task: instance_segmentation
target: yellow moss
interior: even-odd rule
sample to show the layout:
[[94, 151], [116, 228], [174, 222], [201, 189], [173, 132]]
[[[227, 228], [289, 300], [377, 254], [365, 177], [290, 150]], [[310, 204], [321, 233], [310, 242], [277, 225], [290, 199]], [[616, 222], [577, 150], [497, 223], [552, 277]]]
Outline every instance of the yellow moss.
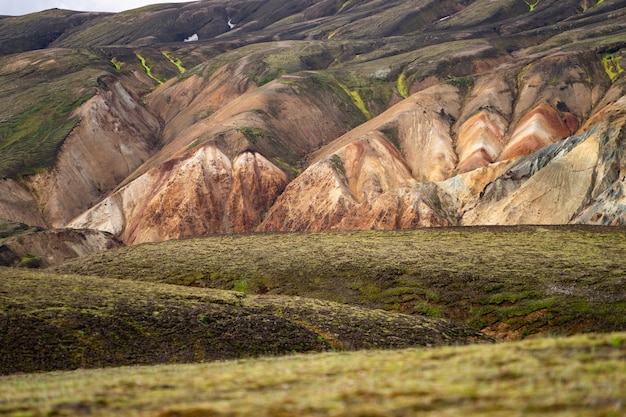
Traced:
[[528, 64], [518, 73], [517, 82], [518, 89], [521, 88], [521, 81], [523, 77], [530, 69], [532, 65], [533, 64]]
[[409, 94], [408, 90], [404, 84], [405, 79], [405, 75], [404, 72], [399, 75], [397, 82], [397, 89], [400, 95], [404, 98], [408, 98]]
[[141, 55], [139, 53], [135, 53], [135, 54], [140, 61], [145, 70], [146, 74], [152, 79], [156, 81], [158, 83], [163, 85], [163, 81], [162, 81], [152, 74], [151, 68], [148, 65], [145, 58]]
[[620, 62], [623, 56], [617, 56], [613, 53], [606, 53], [602, 58], [602, 63], [605, 71], [613, 83], [617, 79], [620, 74], [624, 72], [624, 69], [621, 67]]
[[362, 113], [368, 120], [372, 118], [372, 114], [367, 108], [365, 104], [359, 94], [357, 90], [351, 90], [345, 85], [337, 81], [338, 85], [350, 96], [354, 104]]
[[116, 57], [112, 57], [114, 58], [111, 58], [111, 62], [115, 67], [117, 71], [121, 71], [121, 69], [124, 64], [123, 62], [119, 61], [118, 61]]
[[163, 56], [170, 62], [177, 67], [180, 73], [183, 74], [186, 72], [186, 69], [183, 67], [182, 62], [180, 59], [175, 59], [171, 56], [169, 55], [167, 51], [162, 51]]
[[524, 0], [524, 4], [525, 2], [529, 7], [529, 11], [533, 12], [538, 4], [539, 4], [540, 0], [537, 0], [533, 3], [529, 3], [528, 1]]
[[351, 0], [348, 0], [344, 2], [340, 8], [338, 12], [340, 12], [348, 6], [351, 2]]

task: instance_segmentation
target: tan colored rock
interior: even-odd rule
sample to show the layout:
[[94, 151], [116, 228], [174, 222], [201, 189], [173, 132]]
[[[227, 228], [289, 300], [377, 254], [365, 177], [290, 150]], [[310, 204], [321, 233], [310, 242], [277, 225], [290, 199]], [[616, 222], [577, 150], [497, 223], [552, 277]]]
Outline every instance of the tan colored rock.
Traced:
[[99, 93], [75, 111], [80, 121], [65, 141], [59, 153], [54, 168], [29, 178], [30, 187], [34, 189], [42, 208], [44, 218], [52, 227], [62, 227], [70, 220], [102, 199], [155, 152], [159, 144], [159, 133], [160, 125], [158, 119], [146, 110], [144, 106], [124, 88], [119, 81], [111, 79], [103, 79]]
[[[70, 257], [77, 257], [100, 252], [122, 246], [121, 242], [107, 234], [92, 230], [79, 230], [57, 229], [55, 230], [45, 230], [24, 234], [16, 238], [12, 238], [0, 245], [0, 251], [4, 256], [0, 257], [8, 260], [7, 251], [13, 255], [12, 260], [19, 262], [21, 258], [35, 256], [40, 258], [43, 262], [41, 266], [46, 266], [58, 264]], [[4, 266], [17, 266], [10, 263]]]
[[361, 139], [375, 131], [387, 132], [391, 135], [397, 135], [398, 146], [402, 156], [411, 170], [413, 177], [419, 181], [434, 181], [446, 179], [455, 168], [457, 160], [450, 131], [452, 123], [458, 118], [460, 109], [460, 98], [458, 89], [451, 85], [444, 83], [426, 89], [413, 95], [392, 107], [378, 116], [352, 130], [313, 154], [312, 161], [317, 161], [333, 153], [350, 143]]
[[46, 222], [40, 212], [37, 202], [31, 192], [12, 179], [0, 179], [0, 219], [9, 220], [24, 223], [35, 226], [46, 226]]
[[501, 177], [487, 186], [480, 196], [481, 201], [463, 216], [463, 224], [469, 225], [486, 224], [564, 224], [583, 221], [621, 224], [623, 216], [622, 178], [625, 174], [624, 163], [620, 156], [625, 144], [622, 130], [626, 120], [626, 98], [622, 98], [605, 112], [607, 117], [590, 126], [582, 133], [519, 160]]

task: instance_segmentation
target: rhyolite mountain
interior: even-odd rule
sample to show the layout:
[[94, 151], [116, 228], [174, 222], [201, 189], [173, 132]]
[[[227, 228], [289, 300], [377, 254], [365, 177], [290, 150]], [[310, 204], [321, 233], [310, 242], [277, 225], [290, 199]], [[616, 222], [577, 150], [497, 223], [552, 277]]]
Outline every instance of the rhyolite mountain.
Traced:
[[454, 225], [583, 224], [626, 225], [626, 106], [625, 89], [626, 0], [391, 0], [205, 0], [188, 3], [156, 5], [116, 14], [75, 12], [56, 9], [19, 17], [0, 17], [0, 219], [48, 228], [94, 229], [110, 233], [127, 244], [231, 232], [393, 229]]

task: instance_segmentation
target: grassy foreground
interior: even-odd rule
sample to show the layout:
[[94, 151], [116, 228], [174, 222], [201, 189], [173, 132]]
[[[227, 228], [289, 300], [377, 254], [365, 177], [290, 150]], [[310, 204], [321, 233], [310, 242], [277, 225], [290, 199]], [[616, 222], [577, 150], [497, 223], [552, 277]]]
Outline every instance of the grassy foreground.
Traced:
[[567, 338], [549, 338], [502, 344], [387, 351], [366, 351], [347, 353], [299, 354], [286, 357], [222, 362], [207, 364], [120, 368], [0, 377], [0, 415], [17, 417], [62, 415], [191, 417], [196, 416], [456, 416], [526, 415], [541, 416], [623, 416], [626, 411], [626, 332], [600, 335], [580, 335]]
[[626, 249], [626, 228], [571, 226], [541, 227], [539, 226], [454, 228], [403, 231], [302, 234], [236, 235], [174, 241], [127, 247], [70, 261], [55, 268], [58, 272], [236, 290], [248, 293], [296, 295], [400, 312], [446, 318], [481, 329], [496, 337], [508, 340], [544, 333], [565, 335], [593, 331], [626, 331], [626, 265], [622, 259]]

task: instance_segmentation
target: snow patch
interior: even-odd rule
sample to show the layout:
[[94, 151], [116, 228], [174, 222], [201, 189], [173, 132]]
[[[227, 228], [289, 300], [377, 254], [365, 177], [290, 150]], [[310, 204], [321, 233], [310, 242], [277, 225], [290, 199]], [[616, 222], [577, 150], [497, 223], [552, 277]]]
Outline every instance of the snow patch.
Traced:
[[197, 32], [196, 34], [194, 34], [188, 38], [184, 39], [184, 42], [190, 42], [197, 41], [199, 40]]

